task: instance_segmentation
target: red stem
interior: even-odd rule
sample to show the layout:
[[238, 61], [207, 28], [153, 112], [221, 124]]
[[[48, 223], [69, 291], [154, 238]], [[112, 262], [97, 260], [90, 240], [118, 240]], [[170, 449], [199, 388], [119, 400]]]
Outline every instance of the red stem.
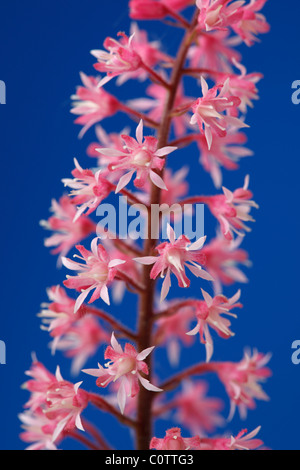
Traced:
[[[167, 145], [172, 119], [171, 113], [174, 106], [178, 88], [182, 76], [182, 72], [188, 51], [193, 39], [195, 26], [197, 25], [198, 12], [196, 12], [193, 21], [184, 37], [177, 55], [171, 76], [170, 87], [168, 91], [163, 114], [158, 131], [158, 149]], [[155, 282], [150, 279], [151, 266], [143, 266], [143, 283], [145, 286], [145, 292], [140, 297], [138, 328], [138, 350], [141, 351], [152, 346], [152, 333], [154, 312], [153, 308], [155, 288]], [[153, 393], [141, 387], [138, 397], [136, 437], [136, 444], [137, 450], [145, 450], [149, 448], [149, 444], [152, 436], [152, 420], [153, 422], [152, 407]], [[144, 248], [144, 257], [151, 254], [156, 245], [156, 241], [151, 238], [152, 221], [151, 214], [148, 218], [148, 238], [145, 243]], [[152, 184], [151, 193], [151, 204], [159, 204], [160, 200], [161, 190]], [[146, 361], [150, 371], [149, 380], [151, 381], [151, 354]], [[163, 177], [163, 172], [159, 175]]]

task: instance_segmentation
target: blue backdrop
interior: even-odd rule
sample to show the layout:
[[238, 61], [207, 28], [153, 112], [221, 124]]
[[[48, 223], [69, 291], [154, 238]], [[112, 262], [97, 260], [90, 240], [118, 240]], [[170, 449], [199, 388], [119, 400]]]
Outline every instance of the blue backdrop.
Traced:
[[[56, 261], [43, 246], [44, 233], [38, 222], [47, 217], [51, 198], [60, 196], [62, 191], [61, 178], [69, 176], [74, 156], [88, 165], [85, 149], [93, 136], [93, 130], [81, 142], [77, 138], [79, 129], [69, 112], [71, 95], [79, 81], [79, 71], [93, 73], [90, 50], [101, 46], [104, 38], [121, 30], [128, 31], [127, 0], [99, 1], [64, 0], [53, 2], [11, 0], [1, 4], [0, 55], [0, 78], [7, 84], [7, 104], [0, 107], [1, 197], [1, 291], [0, 338], [7, 344], [7, 365], [0, 365], [0, 445], [2, 449], [21, 449], [25, 446], [19, 439], [20, 428], [17, 416], [28, 396], [20, 387], [25, 378], [24, 371], [29, 367], [32, 350], [52, 371], [59, 362], [64, 376], [69, 379], [69, 363], [58, 353], [54, 359], [49, 354], [47, 334], [39, 330], [40, 320], [36, 317], [40, 303], [46, 300], [45, 287], [62, 282], [66, 270], [56, 271]], [[274, 375], [265, 388], [271, 398], [270, 403], [259, 403], [257, 409], [249, 414], [246, 424], [249, 429], [262, 425], [262, 437], [272, 449], [300, 449], [299, 431], [300, 409], [299, 400], [300, 368], [291, 363], [291, 343], [300, 337], [300, 319], [298, 302], [299, 284], [299, 138], [300, 108], [291, 103], [291, 83], [300, 77], [298, 54], [300, 3], [296, 0], [290, 0], [288, 9], [292, 14], [285, 15], [275, 2], [269, 1], [264, 11], [272, 27], [271, 33], [262, 37], [262, 42], [250, 49], [243, 45], [243, 61], [249, 72], [260, 71], [266, 76], [259, 86], [261, 99], [249, 114], [249, 145], [255, 152], [255, 157], [243, 160], [239, 173], [225, 175], [226, 187], [236, 186], [239, 177], [242, 184], [245, 173], [251, 173], [251, 187], [261, 208], [255, 215], [257, 221], [245, 244], [254, 266], [247, 272], [251, 282], [243, 288], [243, 302], [245, 306], [234, 326], [236, 337], [229, 342], [217, 341], [215, 359], [240, 360], [245, 345], [254, 346], [263, 351], [273, 353], [271, 365]], [[121, 448], [128, 448], [133, 444], [123, 428], [117, 436], [113, 422], [97, 413], [108, 428], [108, 434], [115, 446], [121, 440]], [[234, 433], [246, 425], [236, 417], [230, 426]], [[210, 391], [213, 396], [223, 393], [217, 382], [212, 381]], [[191, 172], [191, 190], [195, 193], [198, 180]], [[152, 23], [154, 37], [161, 37], [159, 25]], [[204, 188], [209, 192], [214, 190], [206, 174]], [[134, 87], [125, 89], [134, 95]], [[92, 387], [92, 380], [87, 380], [88, 387]], [[194, 293], [200, 288], [196, 282]], [[180, 166], [181, 162], [178, 158], [175, 165]]]

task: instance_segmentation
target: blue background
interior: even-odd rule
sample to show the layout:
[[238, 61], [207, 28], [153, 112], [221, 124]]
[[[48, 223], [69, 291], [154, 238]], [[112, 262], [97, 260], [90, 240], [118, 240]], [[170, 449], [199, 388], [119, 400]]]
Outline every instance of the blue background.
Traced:
[[[0, 78], [7, 84], [7, 106], [0, 106], [1, 200], [1, 295], [0, 338], [7, 344], [7, 365], [0, 366], [0, 445], [2, 449], [21, 449], [25, 446], [19, 439], [20, 425], [17, 417], [28, 395], [20, 389], [33, 350], [51, 371], [60, 362], [64, 377], [69, 378], [69, 363], [59, 354], [53, 359], [47, 346], [48, 336], [39, 329], [40, 320], [36, 317], [40, 303], [46, 300], [45, 287], [62, 282], [66, 270], [56, 271], [56, 261], [43, 246], [44, 231], [39, 227], [39, 220], [47, 217], [51, 198], [62, 194], [61, 178], [69, 176], [75, 155], [85, 165], [90, 164], [84, 150], [95, 135], [91, 130], [81, 142], [77, 138], [79, 127], [73, 125], [69, 97], [79, 83], [79, 70], [93, 74], [92, 59], [88, 50], [100, 48], [106, 35], [115, 36], [120, 29], [128, 32], [127, 1], [63, 0], [52, 2], [10, 0], [1, 4], [0, 54]], [[228, 188], [239, 186], [247, 172], [251, 173], [251, 187], [261, 208], [255, 215], [257, 223], [244, 244], [249, 251], [253, 266], [247, 273], [251, 282], [243, 288], [242, 300], [245, 306], [234, 326], [236, 337], [229, 342], [216, 340], [216, 360], [240, 360], [245, 345], [254, 346], [264, 352], [273, 352], [271, 365], [274, 375], [265, 388], [271, 398], [270, 403], [259, 403], [256, 411], [250, 412], [246, 424], [249, 429], [262, 425], [262, 437], [272, 449], [300, 449], [299, 422], [300, 418], [299, 389], [300, 368], [291, 363], [291, 342], [300, 338], [299, 291], [299, 140], [300, 108], [291, 103], [291, 82], [300, 78], [299, 61], [299, 23], [300, 3], [296, 0], [291, 0], [286, 12], [275, 2], [269, 1], [264, 11], [272, 27], [271, 33], [262, 37], [262, 42], [252, 48], [242, 47], [243, 61], [249, 72], [260, 71], [266, 76], [259, 86], [261, 98], [246, 120], [252, 126], [248, 133], [249, 147], [255, 150], [255, 157], [244, 160], [238, 173], [225, 175], [224, 182]], [[117, 436], [114, 422], [96, 413], [101, 418], [114, 445], [121, 441], [121, 448], [128, 448], [133, 444], [123, 428]], [[202, 189], [211, 192], [213, 188], [208, 176], [199, 170], [190, 172], [191, 192], [196, 193], [200, 177]], [[106, 121], [108, 129], [121, 129], [124, 123], [121, 117], [113, 121]], [[222, 388], [212, 379], [209, 395], [224, 394]], [[120, 91], [121, 97], [134, 96], [134, 87], [130, 84]], [[230, 426], [235, 433], [245, 425], [236, 417]], [[154, 38], [161, 37], [161, 25], [146, 24], [152, 28]], [[191, 152], [191, 168], [199, 168]], [[169, 46], [172, 50], [178, 38], [174, 35]], [[182, 154], [178, 154], [175, 166], [180, 167]], [[194, 295], [198, 292], [199, 283], [193, 282]], [[168, 423], [163, 423], [157, 430], [161, 434]], [[92, 387], [92, 380], [85, 379], [87, 387]], [[205, 352], [201, 349], [201, 360]]]

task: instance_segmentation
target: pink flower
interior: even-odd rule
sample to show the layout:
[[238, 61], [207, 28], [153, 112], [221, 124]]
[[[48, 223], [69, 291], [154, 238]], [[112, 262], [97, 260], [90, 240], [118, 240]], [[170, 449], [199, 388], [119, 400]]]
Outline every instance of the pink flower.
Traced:
[[76, 209], [70, 198], [66, 196], [62, 196], [58, 203], [54, 198], [52, 201], [51, 211], [55, 214], [46, 221], [41, 221], [41, 225], [47, 229], [56, 232], [44, 241], [46, 247], [50, 247], [57, 246], [52, 252], [54, 254], [59, 254], [59, 261], [62, 257], [66, 256], [71, 249], [85, 238], [95, 231], [95, 224], [87, 217], [82, 217], [76, 218]]
[[257, 449], [263, 445], [263, 441], [256, 439], [256, 437], [262, 427], [258, 427], [248, 434], [246, 429], [242, 431], [235, 437], [231, 436], [231, 438], [218, 438], [202, 439], [202, 450], [219, 450], [223, 451], [234, 450], [253, 450]]
[[238, 22], [232, 26], [234, 31], [237, 33], [248, 46], [252, 46], [258, 39], [255, 37], [259, 34], [262, 34], [270, 32], [270, 26], [267, 22], [265, 16], [258, 12], [263, 8], [267, 0], [251, 0], [249, 4], [242, 7], [242, 16]]
[[206, 258], [205, 267], [214, 279], [214, 284], [215, 292], [219, 293], [222, 292], [222, 284], [226, 286], [231, 285], [236, 282], [243, 283], [249, 282], [244, 273], [236, 266], [239, 264], [249, 265], [248, 253], [246, 251], [239, 248], [241, 241], [241, 237], [233, 241], [227, 240], [223, 236], [219, 236], [211, 241], [210, 243], [204, 246], [202, 251]]
[[247, 176], [243, 187], [232, 192], [223, 186], [223, 195], [212, 196], [204, 197], [203, 200], [208, 206], [213, 215], [216, 217], [220, 224], [221, 230], [225, 238], [229, 240], [233, 240], [233, 232], [240, 236], [243, 236], [245, 232], [249, 232], [252, 230], [244, 223], [249, 221], [254, 222], [254, 220], [249, 214], [251, 207], [258, 208], [258, 205], [251, 199], [253, 195], [248, 189], [249, 181], [249, 177]]
[[49, 372], [44, 366], [36, 361], [34, 361], [31, 370], [26, 374], [33, 378], [25, 384], [25, 388], [32, 393], [31, 398], [25, 406], [33, 412], [38, 412], [39, 407], [43, 410], [44, 416], [50, 421], [49, 426], [55, 422], [55, 429], [52, 429], [52, 442], [55, 442], [62, 432], [72, 430], [76, 427], [84, 432], [80, 416], [82, 412], [88, 405], [88, 393], [79, 389], [82, 382], [75, 384], [65, 381], [62, 377], [58, 366], [55, 376]]
[[192, 434], [204, 435], [206, 433], [212, 433], [216, 427], [220, 427], [224, 424], [224, 420], [219, 413], [223, 408], [223, 402], [219, 399], [207, 397], [208, 386], [206, 382], [201, 381], [193, 382], [187, 380], [182, 383], [182, 391], [176, 394], [170, 404], [170, 408], [177, 409], [175, 416], [176, 421], [190, 430]]
[[88, 215], [97, 209], [97, 208], [105, 198], [106, 199], [114, 188], [114, 185], [104, 177], [105, 173], [99, 170], [95, 173], [91, 170], [83, 170], [76, 159], [74, 159], [75, 165], [75, 169], [71, 172], [75, 179], [68, 179], [66, 178], [62, 180], [65, 186], [69, 187], [73, 190], [70, 194], [73, 204], [80, 206], [77, 211], [73, 219], [75, 223], [86, 210], [85, 215]]
[[31, 443], [26, 449], [27, 450], [37, 451], [42, 450], [57, 450], [57, 441], [55, 444], [52, 437], [55, 430], [56, 425], [56, 421], [50, 421], [45, 415], [42, 408], [38, 408], [33, 413], [31, 410], [27, 410], [26, 412], [19, 414], [19, 418], [22, 424], [22, 428], [25, 430], [20, 434], [20, 439], [27, 443]]
[[139, 263], [147, 265], [154, 264], [150, 274], [151, 279], [156, 279], [159, 275], [164, 278], [161, 294], [161, 302], [165, 299], [168, 294], [171, 284], [170, 276], [172, 272], [176, 277], [180, 287], [189, 288], [190, 282], [185, 273], [185, 266], [196, 276], [208, 280], [214, 280], [200, 265], [205, 263], [205, 258], [200, 251], [203, 246], [206, 237], [203, 237], [193, 243], [184, 235], [180, 236], [176, 241], [174, 231], [169, 224], [167, 230], [170, 243], [166, 241], [155, 248], [160, 253], [158, 257], [149, 256], [134, 259]]
[[231, 111], [231, 115], [236, 116], [238, 115], [238, 110], [239, 109], [242, 113], [247, 113], [247, 107], [253, 108], [253, 103], [251, 102], [258, 99], [258, 90], [256, 85], [263, 77], [263, 75], [258, 73], [247, 74], [246, 68], [242, 64], [238, 63], [234, 58], [232, 63], [241, 71], [240, 75], [226, 74], [223, 78], [224, 84], [229, 77], [228, 88], [228, 92], [229, 96], [234, 96], [239, 97], [241, 101], [238, 109], [237, 109], [235, 108]]
[[260, 382], [264, 382], [266, 378], [270, 378], [271, 374], [270, 369], [264, 366], [269, 362], [271, 356], [254, 351], [252, 357], [250, 352], [245, 352], [243, 360], [238, 363], [227, 362], [219, 364], [216, 369], [219, 378], [224, 385], [231, 402], [231, 407], [229, 419], [233, 417], [237, 406], [239, 410], [241, 417], [245, 418], [247, 414], [247, 409], [253, 409], [256, 407], [255, 400], [261, 400], [268, 401], [268, 397], [261, 387]]
[[202, 92], [203, 96], [196, 101], [192, 107], [193, 113], [194, 113], [191, 119], [191, 125], [198, 124], [200, 132], [205, 134], [209, 150], [211, 148], [213, 140], [213, 131], [220, 137], [226, 137], [229, 126], [233, 126], [236, 128], [249, 127], [241, 121], [241, 120], [230, 115], [233, 111], [241, 105], [241, 99], [235, 96], [230, 96], [229, 89], [229, 79], [226, 80], [224, 84], [219, 85], [209, 89], [207, 83], [203, 77], [201, 77]]
[[150, 449], [163, 450], [181, 451], [184, 450], [201, 450], [201, 441], [199, 437], [200, 436], [196, 436], [191, 438], [183, 438], [181, 435], [181, 428], [173, 428], [166, 431], [166, 435], [163, 439], [154, 437], [151, 441], [150, 445]]
[[57, 345], [61, 337], [69, 332], [74, 323], [79, 319], [82, 313], [83, 307], [74, 315], [75, 300], [69, 297], [64, 289], [59, 286], [54, 286], [47, 290], [47, 292], [50, 301], [53, 301], [49, 304], [42, 304], [43, 309], [38, 316], [42, 318], [42, 329], [46, 329], [54, 339], [52, 343], [52, 352], [54, 353]]
[[98, 122], [117, 113], [120, 108], [120, 105], [117, 99], [107, 92], [101, 87], [99, 87], [100, 79], [93, 77], [89, 77], [82, 73], [80, 74], [83, 85], [77, 88], [76, 94], [72, 96], [73, 101], [73, 106], [71, 113], [79, 116], [75, 121], [75, 123], [84, 126], [79, 135], [82, 137], [88, 129]]
[[161, 1], [157, 0], [129, 0], [130, 17], [133, 19], [142, 20], [162, 19], [169, 14], [168, 9]]
[[136, 139], [126, 135], [121, 135], [126, 147], [125, 151], [114, 150], [109, 148], [99, 149], [100, 154], [113, 157], [118, 157], [119, 161], [108, 166], [110, 171], [125, 171], [125, 173], [120, 179], [116, 189], [116, 193], [122, 190], [131, 180], [136, 172], [134, 183], [136, 187], [143, 187], [149, 177], [152, 182], [161, 189], [167, 189], [162, 179], [157, 172], [162, 170], [166, 161], [163, 157], [178, 149], [175, 147], [165, 147], [158, 150], [158, 140], [153, 137], [143, 137], [143, 121], [141, 120], [136, 130]]
[[[168, 91], [160, 85], [156, 84], [151, 84], [146, 91], [147, 95], [153, 98], [153, 99], [144, 98], [131, 100], [128, 104], [139, 111], [148, 111], [148, 117], [154, 121], [159, 122], [161, 120], [164, 110], [165, 103]], [[174, 128], [175, 135], [179, 137], [183, 136], [189, 126], [190, 116], [185, 113], [178, 113], [172, 120], [172, 124]], [[194, 100], [194, 98], [186, 97], [184, 93], [183, 85], [181, 83], [178, 88], [174, 104], [174, 109], [180, 108], [184, 108]]]
[[222, 184], [222, 173], [220, 168], [221, 166], [230, 171], [238, 169], [238, 159], [253, 155], [252, 151], [242, 145], [248, 140], [244, 133], [231, 131], [224, 138], [214, 134], [211, 147], [209, 150], [205, 136], [200, 135], [197, 141], [198, 146], [200, 150], [200, 162], [205, 170], [210, 173], [216, 188], [220, 188]]
[[237, 39], [230, 36], [230, 32], [227, 30], [218, 30], [216, 31], [199, 35], [196, 45], [192, 46], [189, 51], [188, 56], [191, 68], [201, 68], [215, 72], [232, 73], [232, 60], [239, 62], [241, 61], [241, 54], [233, 48], [237, 43]]
[[98, 86], [100, 87], [112, 79], [112, 78], [126, 73], [135, 72], [142, 67], [142, 61], [140, 55], [137, 53], [133, 44], [134, 34], [128, 38], [125, 34], [121, 32], [117, 34], [121, 38], [119, 42], [112, 38], [107, 38], [104, 42], [104, 46], [107, 51], [101, 50], [94, 50], [90, 53], [99, 61], [94, 66], [97, 71], [107, 73], [106, 77], [100, 81]]
[[238, 22], [242, 18], [243, 14], [242, 5], [244, 4], [244, 0], [231, 2], [233, 0], [197, 0], [196, 4], [200, 11], [198, 20], [200, 28], [209, 31], [216, 29], [223, 29], [229, 26], [232, 26]]
[[75, 304], [74, 311], [76, 313], [88, 295], [94, 290], [89, 303], [91, 303], [100, 298], [109, 305], [109, 298], [107, 286], [114, 280], [118, 273], [117, 267], [125, 262], [117, 259], [111, 260], [104, 247], [98, 243], [98, 237], [93, 239], [91, 246], [91, 252], [82, 246], [76, 246], [82, 257], [77, 256], [85, 263], [79, 263], [63, 257], [63, 263], [67, 268], [78, 272], [77, 276], [68, 276], [68, 277], [64, 284], [67, 288], [74, 289], [81, 292]]
[[136, 350], [131, 344], [126, 343], [124, 351], [116, 339], [113, 332], [111, 339], [111, 345], [105, 350], [105, 359], [111, 361], [106, 364], [104, 369], [99, 363], [98, 369], [91, 369], [83, 370], [83, 372], [93, 376], [98, 377], [96, 382], [99, 387], [105, 387], [112, 382], [119, 380], [120, 385], [118, 392], [118, 402], [120, 409], [123, 415], [127, 396], [134, 397], [139, 393], [139, 382], [145, 388], [150, 391], [157, 392], [161, 392], [162, 390], [153, 385], [140, 374], [149, 375], [149, 370], [147, 365], [144, 361], [153, 350], [153, 346], [139, 353]]
[[210, 327], [217, 332], [220, 337], [227, 339], [235, 335], [230, 330], [231, 322], [221, 315], [227, 315], [236, 318], [236, 316], [230, 312], [233, 308], [243, 307], [241, 304], [237, 303], [240, 297], [240, 290], [230, 299], [222, 295], [218, 295], [213, 298], [206, 292], [202, 288], [202, 294], [204, 298], [204, 301], [195, 301], [194, 306], [196, 309], [197, 324], [194, 329], [187, 333], [189, 335], [195, 335], [200, 332], [200, 337], [201, 343], [205, 344], [206, 350], [206, 361], [209, 362], [213, 354], [213, 341], [209, 329]]
[[65, 351], [66, 357], [73, 358], [72, 367], [71, 371], [74, 375], [78, 374], [86, 362], [90, 357], [94, 356], [98, 348], [103, 344], [109, 342], [109, 334], [103, 329], [92, 315], [87, 315], [72, 325], [70, 329], [66, 333], [56, 344], [56, 348], [61, 351]]
[[[157, 329], [154, 336], [155, 343], [159, 346], [166, 344], [168, 359], [172, 366], [176, 366], [179, 364], [180, 354], [180, 340], [186, 347], [191, 345], [191, 338], [186, 335], [186, 331], [190, 328], [190, 324], [194, 318], [194, 309], [188, 306], [180, 309], [175, 314], [168, 317], [159, 319], [157, 322]], [[173, 301], [166, 305], [166, 308], [172, 308]]]

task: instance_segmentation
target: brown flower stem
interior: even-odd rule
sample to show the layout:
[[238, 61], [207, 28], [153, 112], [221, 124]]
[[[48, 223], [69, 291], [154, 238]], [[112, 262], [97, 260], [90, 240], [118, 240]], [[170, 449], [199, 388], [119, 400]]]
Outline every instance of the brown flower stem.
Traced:
[[92, 404], [99, 409], [105, 412], [107, 412], [118, 419], [120, 423], [124, 424], [126, 426], [133, 428], [135, 428], [137, 424], [135, 421], [130, 418], [126, 416], [121, 414], [116, 408], [105, 400], [100, 396], [94, 393], [89, 393], [89, 400], [91, 404]]
[[184, 379], [189, 378], [196, 375], [200, 375], [212, 372], [216, 372], [218, 368], [218, 363], [202, 363], [204, 364], [196, 365], [186, 369], [178, 374], [177, 374], [164, 383], [159, 386], [165, 391], [170, 391], [179, 386]]
[[101, 450], [112, 450], [112, 447], [107, 443], [102, 435], [103, 434], [100, 434], [99, 430], [89, 422], [87, 420], [83, 420], [83, 426], [85, 430], [89, 433], [100, 446], [101, 448]]
[[66, 437], [71, 437], [79, 442], [89, 449], [92, 450], [101, 450], [101, 448], [97, 445], [92, 442], [84, 435], [75, 430], [67, 433]]
[[138, 119], [139, 120], [143, 120], [145, 125], [152, 128], [157, 129], [159, 128], [159, 123], [156, 122], [151, 119], [146, 115], [124, 104], [121, 104], [121, 111], [122, 111], [127, 114]]
[[[197, 25], [198, 11], [185, 34], [178, 52], [177, 57], [172, 72], [170, 83], [170, 87], [168, 91], [161, 122], [158, 129], [158, 149], [167, 145], [169, 136], [172, 119], [171, 113], [174, 105], [179, 84], [182, 76], [182, 72], [186, 59], [188, 51], [193, 39], [195, 27]], [[152, 333], [154, 310], [153, 306], [155, 290], [155, 282], [150, 279], [151, 266], [143, 266], [143, 284], [146, 290], [140, 296], [138, 326], [138, 350], [141, 351], [152, 346]], [[152, 435], [152, 420], [153, 422], [152, 407], [153, 393], [141, 387], [138, 397], [137, 414], [136, 439], [136, 446], [137, 450], [144, 450], [149, 449], [149, 445]], [[158, 227], [152, 227], [153, 222], [150, 214], [148, 218], [147, 238], [144, 247], [144, 256], [150, 256], [156, 245], [156, 240], [151, 238], [151, 231]], [[161, 190], [152, 183], [151, 192], [151, 205], [160, 203]], [[146, 360], [150, 373], [149, 380], [151, 381], [151, 354]], [[162, 171], [159, 176], [164, 176]]]
[[178, 303], [163, 311], [157, 313], [153, 316], [153, 320], [154, 322], [159, 320], [163, 318], [167, 318], [174, 315], [181, 309], [185, 307], [191, 306], [194, 304], [195, 300], [189, 299], [191, 300], [186, 300]]
[[121, 333], [127, 338], [133, 341], [136, 341], [136, 336], [134, 332], [133, 332], [129, 329], [116, 320], [107, 313], [99, 309], [93, 307], [85, 306], [85, 313], [87, 314], [91, 314], [103, 320], [109, 324], [114, 330], [119, 332]]

